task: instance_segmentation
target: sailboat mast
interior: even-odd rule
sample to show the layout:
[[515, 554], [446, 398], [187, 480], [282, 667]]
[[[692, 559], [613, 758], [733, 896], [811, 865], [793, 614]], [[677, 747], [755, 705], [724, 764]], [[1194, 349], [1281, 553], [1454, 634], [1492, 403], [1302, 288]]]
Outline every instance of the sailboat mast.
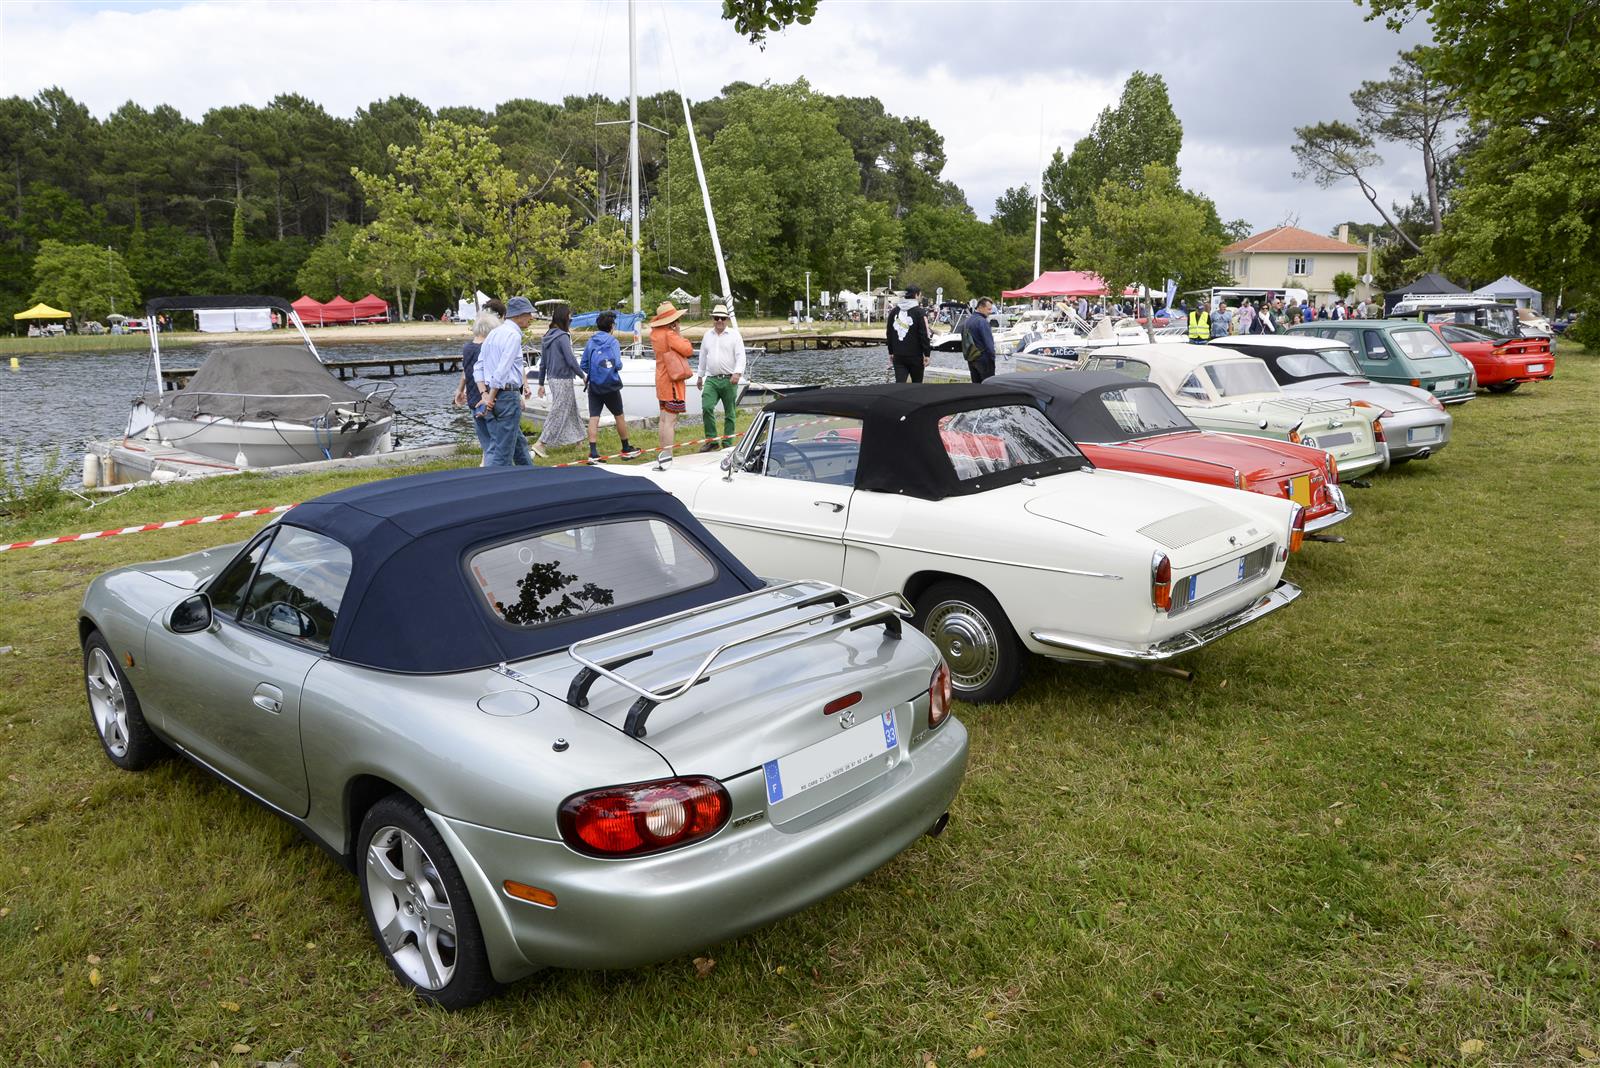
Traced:
[[637, 316], [641, 311], [640, 224], [640, 209], [639, 196], [640, 174], [639, 131], [637, 83], [637, 41], [634, 0], [628, 1], [629, 44], [629, 127], [631, 254], [632, 284], [632, 310]]

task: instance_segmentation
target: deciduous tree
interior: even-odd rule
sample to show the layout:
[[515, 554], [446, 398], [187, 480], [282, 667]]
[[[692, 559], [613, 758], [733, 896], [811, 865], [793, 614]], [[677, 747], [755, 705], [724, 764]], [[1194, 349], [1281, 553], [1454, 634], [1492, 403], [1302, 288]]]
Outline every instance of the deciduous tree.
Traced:
[[1329, 188], [1347, 180], [1355, 180], [1362, 193], [1395, 235], [1419, 254], [1422, 249], [1396, 222], [1379, 202], [1376, 191], [1366, 176], [1382, 162], [1371, 137], [1345, 122], [1332, 121], [1296, 128], [1297, 141], [1291, 149], [1299, 165], [1294, 177], [1315, 182], [1320, 188]]
[[1136, 186], [1107, 181], [1092, 199], [1088, 225], [1066, 238], [1080, 253], [1080, 265], [1099, 274], [1114, 294], [1129, 285], [1144, 284], [1156, 292], [1168, 277], [1177, 280], [1182, 290], [1211, 286], [1221, 275], [1221, 236], [1200, 200], [1179, 186], [1173, 169], [1161, 164], [1147, 164]]
[[66, 244], [49, 238], [42, 242], [33, 262], [34, 287], [31, 300], [46, 303], [72, 313], [74, 319], [80, 322], [103, 317], [117, 309], [132, 313], [138, 305], [139, 293], [122, 257], [112, 249], [91, 244]]

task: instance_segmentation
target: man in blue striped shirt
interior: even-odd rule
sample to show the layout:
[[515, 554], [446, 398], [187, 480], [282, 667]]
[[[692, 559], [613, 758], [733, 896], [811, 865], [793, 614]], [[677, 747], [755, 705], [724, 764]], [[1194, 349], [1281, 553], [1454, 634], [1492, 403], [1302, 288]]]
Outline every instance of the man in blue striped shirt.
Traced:
[[525, 389], [525, 367], [522, 355], [523, 334], [533, 319], [533, 306], [525, 296], [515, 296], [507, 302], [505, 321], [485, 338], [474, 369], [474, 374], [482, 401], [474, 416], [485, 421], [489, 442], [485, 455], [485, 466], [532, 466], [526, 440], [521, 431], [522, 402]]

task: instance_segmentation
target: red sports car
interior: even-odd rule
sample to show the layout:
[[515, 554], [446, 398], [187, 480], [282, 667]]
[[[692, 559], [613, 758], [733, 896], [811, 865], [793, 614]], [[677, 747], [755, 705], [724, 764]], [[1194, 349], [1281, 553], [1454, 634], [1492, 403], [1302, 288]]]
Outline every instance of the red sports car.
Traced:
[[1024, 390], [1038, 398], [1049, 420], [1072, 440], [1097, 467], [1228, 486], [1292, 500], [1304, 506], [1307, 533], [1323, 530], [1348, 518], [1351, 513], [1338, 482], [1334, 459], [1324, 450], [1281, 441], [1200, 430], [1166, 395], [1159, 385], [1104, 371], [1056, 371], [998, 376], [991, 383]]
[[1495, 393], [1509, 393], [1525, 382], [1552, 378], [1554, 370], [1554, 356], [1549, 339], [1502, 337], [1480, 327], [1456, 323], [1432, 323], [1432, 327], [1450, 348], [1467, 359], [1474, 368], [1479, 386]]

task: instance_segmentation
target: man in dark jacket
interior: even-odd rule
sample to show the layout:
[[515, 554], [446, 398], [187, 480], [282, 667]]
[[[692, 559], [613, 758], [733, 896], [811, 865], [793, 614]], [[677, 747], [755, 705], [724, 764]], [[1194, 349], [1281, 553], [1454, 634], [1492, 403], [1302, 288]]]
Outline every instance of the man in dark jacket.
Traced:
[[989, 320], [993, 305], [989, 298], [983, 297], [978, 300], [974, 308], [960, 327], [964, 356], [967, 361], [972, 382], [980, 383], [995, 374], [995, 346]]
[[920, 305], [921, 288], [914, 285], [907, 287], [904, 300], [897, 303], [887, 318], [886, 339], [896, 383], [912, 382], [922, 383], [924, 370], [931, 358], [931, 338], [924, 311]]

